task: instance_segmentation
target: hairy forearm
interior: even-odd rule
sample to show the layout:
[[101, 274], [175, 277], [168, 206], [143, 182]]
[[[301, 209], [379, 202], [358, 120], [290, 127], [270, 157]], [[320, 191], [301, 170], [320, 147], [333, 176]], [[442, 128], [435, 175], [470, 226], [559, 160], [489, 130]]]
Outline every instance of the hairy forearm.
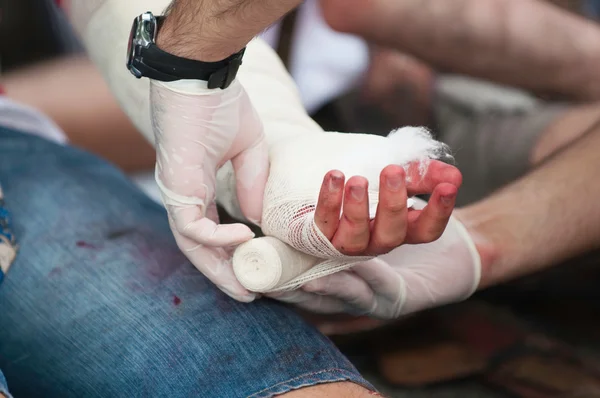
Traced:
[[600, 98], [600, 70], [597, 66], [600, 62], [600, 27], [578, 16], [571, 14], [541, 0], [454, 0], [450, 1], [428, 0], [404, 0], [395, 2], [374, 2], [368, 18], [358, 15], [352, 20], [337, 18], [330, 9], [330, 20], [342, 30], [353, 30], [371, 40], [414, 55], [442, 70], [466, 74], [528, 89], [541, 94], [558, 95], [570, 98], [583, 100]]
[[205, 61], [217, 61], [225, 58], [241, 49], [255, 36], [299, 4], [302, 0], [174, 0], [168, 10], [166, 19], [157, 39], [159, 47], [167, 51], [183, 57]]

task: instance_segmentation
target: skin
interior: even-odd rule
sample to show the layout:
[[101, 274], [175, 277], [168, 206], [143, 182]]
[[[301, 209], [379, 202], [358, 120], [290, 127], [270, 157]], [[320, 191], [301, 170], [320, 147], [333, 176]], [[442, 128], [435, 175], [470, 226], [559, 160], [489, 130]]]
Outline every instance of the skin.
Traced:
[[[376, 216], [372, 221], [369, 216], [368, 198], [366, 194], [368, 182], [365, 178], [356, 176], [351, 178], [344, 184], [344, 175], [338, 171], [330, 171], [324, 178], [315, 214], [315, 223], [338, 250], [347, 255], [379, 255], [384, 254], [405, 243], [415, 244], [435, 241], [441, 236], [453, 211], [457, 190], [461, 183], [461, 174], [455, 167], [436, 161], [432, 161], [425, 175], [420, 175], [418, 167], [408, 167], [409, 179], [402, 167], [395, 165], [386, 166], [380, 174], [380, 187], [378, 208]], [[431, 197], [427, 206], [421, 211], [406, 208], [407, 197], [431, 192]], [[342, 206], [344, 210], [340, 218]]]
[[563, 11], [558, 7], [542, 0], [458, 0], [448, 1], [426, 0], [320, 0], [324, 18], [333, 29], [359, 35], [372, 43], [412, 55], [439, 70], [463, 74], [523, 88], [543, 96], [559, 97], [577, 101], [594, 101], [600, 99], [600, 75], [597, 66], [600, 61], [600, 26], [577, 15]]
[[241, 50], [250, 40], [277, 20], [300, 4], [302, 0], [174, 0], [166, 12], [167, 16], [157, 39], [157, 45], [167, 52], [187, 58], [210, 62], [221, 60]]

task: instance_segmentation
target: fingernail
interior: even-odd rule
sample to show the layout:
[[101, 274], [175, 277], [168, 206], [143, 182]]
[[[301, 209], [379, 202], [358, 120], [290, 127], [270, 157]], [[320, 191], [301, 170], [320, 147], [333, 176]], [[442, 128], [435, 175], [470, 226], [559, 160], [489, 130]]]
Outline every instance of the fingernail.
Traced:
[[335, 175], [331, 175], [330, 177], [329, 184], [329, 190], [333, 192], [341, 190], [343, 178], [339, 176]]
[[365, 195], [365, 190], [363, 187], [357, 186], [353, 186], [351, 187], [350, 188], [350, 192], [353, 199], [357, 201], [361, 201], [364, 199]]
[[389, 190], [394, 191], [398, 191], [400, 188], [403, 182], [401, 177], [397, 175], [391, 175], [393, 176], [388, 176], [386, 179], [386, 183]]
[[441, 200], [442, 204], [447, 206], [451, 204], [454, 199], [455, 195], [449, 195], [445, 196], [441, 196]]

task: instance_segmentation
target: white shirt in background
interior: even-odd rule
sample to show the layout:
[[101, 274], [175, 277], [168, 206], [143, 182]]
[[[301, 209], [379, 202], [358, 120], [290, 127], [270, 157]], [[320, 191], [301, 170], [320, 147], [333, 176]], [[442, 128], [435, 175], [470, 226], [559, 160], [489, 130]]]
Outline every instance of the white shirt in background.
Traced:
[[[309, 113], [313, 113], [328, 102], [350, 90], [366, 72], [369, 61], [369, 52], [366, 42], [357, 36], [336, 32], [329, 27], [324, 20], [321, 13], [318, 0], [307, 0], [298, 10], [297, 17], [290, 55], [290, 72], [298, 86], [303, 103]], [[261, 37], [274, 48], [277, 47], [280, 25], [276, 24], [264, 32]]]

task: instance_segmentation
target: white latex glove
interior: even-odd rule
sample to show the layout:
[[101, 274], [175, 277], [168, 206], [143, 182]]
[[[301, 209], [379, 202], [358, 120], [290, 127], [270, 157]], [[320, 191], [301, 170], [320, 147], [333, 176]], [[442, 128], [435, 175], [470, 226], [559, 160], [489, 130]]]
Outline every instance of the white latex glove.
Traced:
[[[274, 298], [319, 313], [348, 313], [356, 315], [365, 315], [385, 319], [392, 319], [429, 308], [463, 300], [473, 294], [480, 281], [481, 265], [480, 258], [472, 239], [463, 225], [453, 216], [441, 238], [432, 243], [417, 245], [404, 245], [383, 256], [356, 265], [350, 269], [323, 277], [307, 283], [298, 290], [269, 294]], [[420, 209], [426, 204], [423, 200], [416, 199], [415, 208]]]
[[[240, 290], [228, 264], [227, 256], [223, 250], [209, 252], [205, 246], [220, 247], [237, 245], [254, 237], [253, 232], [243, 224], [219, 225], [215, 204], [216, 174], [219, 167], [231, 159], [235, 174], [237, 196], [241, 210], [247, 219], [259, 225], [262, 211], [263, 194], [269, 169], [268, 152], [261, 122], [240, 83], [236, 80], [226, 89], [207, 89], [204, 81], [180, 81], [169, 83], [153, 81], [151, 85], [150, 103], [157, 153], [156, 178], [169, 218], [172, 230], [180, 247], [196, 267], [227, 293], [238, 299]], [[219, 262], [207, 261], [215, 255], [221, 258]]]

